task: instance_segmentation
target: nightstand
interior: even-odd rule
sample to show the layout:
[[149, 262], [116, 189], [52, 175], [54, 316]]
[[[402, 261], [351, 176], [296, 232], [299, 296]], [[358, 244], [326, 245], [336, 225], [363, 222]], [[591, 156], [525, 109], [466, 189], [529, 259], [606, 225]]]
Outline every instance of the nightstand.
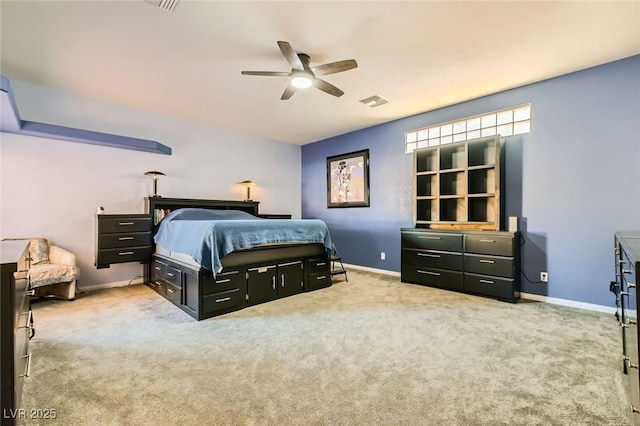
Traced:
[[96, 243], [95, 266], [99, 268], [106, 268], [113, 264], [137, 261], [143, 263], [149, 262], [152, 254], [152, 220], [150, 215], [146, 214], [101, 214], [96, 216]]

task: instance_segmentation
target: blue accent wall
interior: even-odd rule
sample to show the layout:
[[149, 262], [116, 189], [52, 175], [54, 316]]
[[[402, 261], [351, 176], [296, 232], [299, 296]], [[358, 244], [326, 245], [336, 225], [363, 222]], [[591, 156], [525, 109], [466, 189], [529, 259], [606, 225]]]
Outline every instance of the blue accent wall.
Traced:
[[[523, 292], [607, 306], [614, 306], [614, 298], [607, 287], [614, 277], [613, 234], [616, 230], [640, 229], [640, 55], [547, 80], [309, 144], [302, 147], [302, 217], [324, 219], [345, 263], [400, 272], [400, 227], [413, 227], [413, 156], [404, 153], [404, 132], [410, 130], [532, 102], [532, 132], [506, 138], [506, 181], [504, 191], [507, 216], [520, 216], [522, 235]], [[370, 207], [327, 209], [326, 158], [362, 149], [370, 149]], [[549, 284], [537, 283], [541, 271], [549, 271]], [[379, 259], [382, 251], [386, 252], [386, 260]]]

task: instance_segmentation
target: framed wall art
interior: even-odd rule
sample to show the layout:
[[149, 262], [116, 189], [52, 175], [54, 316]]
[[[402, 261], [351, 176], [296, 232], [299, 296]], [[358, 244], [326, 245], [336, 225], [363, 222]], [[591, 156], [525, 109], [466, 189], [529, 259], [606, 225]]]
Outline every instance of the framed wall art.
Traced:
[[327, 157], [327, 207], [331, 208], [338, 207], [369, 207], [370, 203], [369, 184], [369, 150], [367, 149], [336, 156]]

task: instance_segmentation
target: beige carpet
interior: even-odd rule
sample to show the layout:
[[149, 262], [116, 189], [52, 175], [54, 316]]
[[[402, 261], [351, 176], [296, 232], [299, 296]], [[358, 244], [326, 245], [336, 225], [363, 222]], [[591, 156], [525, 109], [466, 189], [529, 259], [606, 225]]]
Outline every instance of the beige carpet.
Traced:
[[25, 381], [23, 407], [56, 410], [56, 425], [552, 425], [632, 425], [626, 379], [622, 373], [620, 330], [612, 315], [531, 302], [514, 304], [399, 282], [398, 278], [350, 269], [349, 282], [339, 281], [330, 288], [294, 296], [207, 320], [197, 322], [143, 285], [97, 291], [81, 295], [73, 302], [47, 300], [33, 304], [36, 334], [30, 345], [34, 354], [31, 376]]

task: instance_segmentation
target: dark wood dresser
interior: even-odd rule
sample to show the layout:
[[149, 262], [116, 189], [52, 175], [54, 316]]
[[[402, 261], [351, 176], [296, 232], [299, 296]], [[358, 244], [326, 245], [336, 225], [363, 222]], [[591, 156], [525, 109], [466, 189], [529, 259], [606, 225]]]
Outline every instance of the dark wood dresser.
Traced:
[[623, 348], [623, 372], [628, 375], [628, 381], [630, 389], [631, 404], [630, 408], [634, 414], [634, 425], [640, 425], [640, 385], [639, 368], [640, 364], [638, 344], [640, 340], [638, 335], [637, 312], [638, 303], [637, 280], [640, 269], [640, 231], [621, 231], [614, 234], [616, 273], [615, 287], [619, 302], [618, 307], [618, 319], [621, 325]]
[[152, 220], [151, 215], [145, 214], [98, 214], [96, 218], [96, 245], [95, 264], [96, 268], [106, 268], [113, 264], [131, 262], [149, 263], [152, 253]]
[[29, 240], [0, 241], [0, 331], [1, 347], [0, 370], [0, 399], [2, 415], [2, 425], [15, 423], [21, 403], [21, 396], [24, 379], [29, 376], [31, 361], [31, 355], [28, 344], [33, 331], [32, 313], [30, 309], [27, 273], [30, 265], [29, 252]]
[[437, 230], [418, 228], [403, 228], [401, 232], [401, 281], [437, 287], [445, 289], [493, 297], [503, 301], [514, 302], [520, 297], [520, 248], [518, 232], [492, 231]]

